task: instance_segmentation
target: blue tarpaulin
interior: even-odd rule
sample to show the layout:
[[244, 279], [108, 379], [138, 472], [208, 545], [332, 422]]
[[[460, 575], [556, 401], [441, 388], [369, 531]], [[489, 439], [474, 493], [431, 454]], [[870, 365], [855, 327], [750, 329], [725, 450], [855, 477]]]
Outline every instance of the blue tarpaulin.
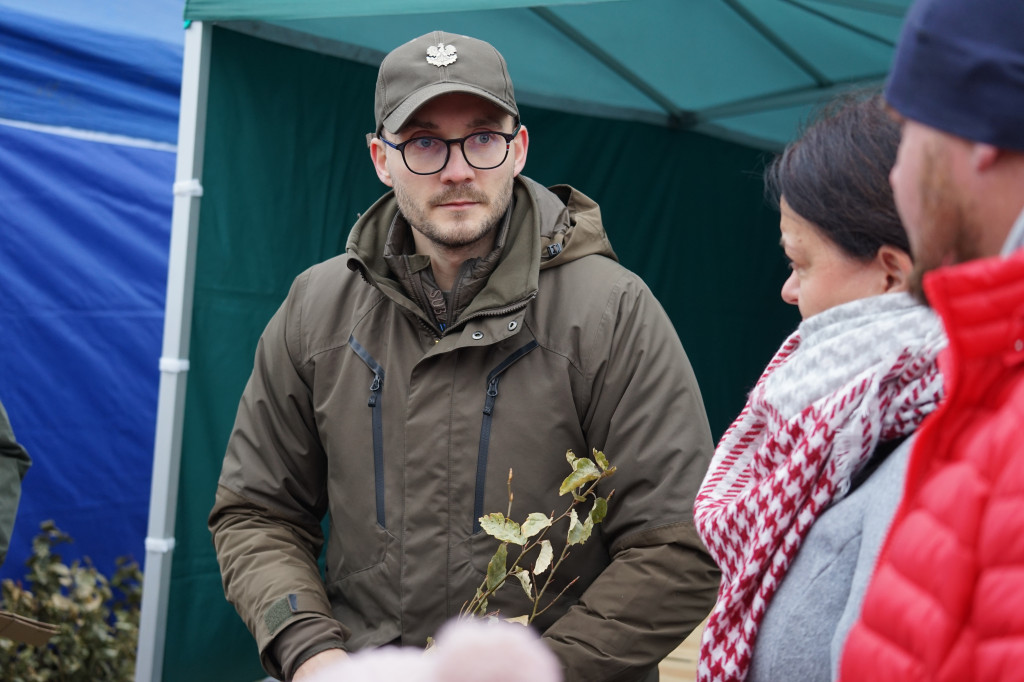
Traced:
[[[110, 29], [132, 30], [127, 26], [83, 25], [6, 8], [0, 1], [0, 114], [0, 118], [107, 133], [168, 143], [175, 143], [182, 54], [181, 38], [171, 44], [152, 37], [110, 32]], [[88, 3], [100, 18], [106, 14], [103, 7], [114, 2]], [[173, 24], [180, 30], [179, 20]]]
[[182, 51], [181, 2], [147, 2], [148, 12], [130, 15], [114, 1], [88, 2], [45, 0], [16, 8], [0, 0], [0, 221], [0, 394], [17, 436], [35, 461], [25, 480], [12, 544], [0, 577], [20, 577], [40, 522], [50, 518], [75, 541], [61, 552], [68, 559], [87, 556], [103, 571], [110, 571], [117, 556], [129, 555], [142, 563], [149, 495], [166, 281]]

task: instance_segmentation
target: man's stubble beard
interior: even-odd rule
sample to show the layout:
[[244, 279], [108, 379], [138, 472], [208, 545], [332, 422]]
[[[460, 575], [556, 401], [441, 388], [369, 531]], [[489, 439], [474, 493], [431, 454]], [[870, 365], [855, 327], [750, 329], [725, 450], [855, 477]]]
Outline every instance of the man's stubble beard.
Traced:
[[929, 147], [923, 160], [921, 177], [918, 184], [918, 195], [922, 204], [917, 229], [916, 243], [912, 243], [914, 264], [909, 283], [911, 293], [921, 304], [930, 305], [923, 287], [924, 276], [929, 271], [976, 258], [977, 245], [963, 205], [964, 200], [952, 179], [947, 158], [940, 154], [937, 147]]
[[395, 184], [394, 189], [399, 209], [411, 227], [425, 237], [436, 246], [449, 251], [457, 251], [477, 243], [493, 234], [505, 215], [511, 202], [514, 180], [510, 174], [506, 182], [500, 187], [493, 198], [488, 197], [484, 192], [469, 184], [451, 186], [429, 199], [429, 208], [459, 199], [467, 199], [481, 204], [487, 209], [482, 219], [473, 225], [461, 217], [457, 217], [455, 224], [456, 229], [444, 228], [427, 218], [429, 212], [417, 204], [401, 185]]

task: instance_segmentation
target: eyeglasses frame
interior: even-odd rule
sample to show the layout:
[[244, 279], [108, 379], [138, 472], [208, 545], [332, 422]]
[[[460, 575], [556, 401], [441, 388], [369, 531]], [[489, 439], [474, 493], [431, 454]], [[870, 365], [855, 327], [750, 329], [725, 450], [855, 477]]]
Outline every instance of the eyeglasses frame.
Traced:
[[[451, 158], [451, 145], [458, 143], [464, 159], [469, 166], [477, 170], [491, 170], [500, 166], [507, 160], [509, 151], [512, 143], [522, 128], [523, 123], [519, 122], [511, 133], [489, 130], [475, 132], [460, 138], [447, 139], [425, 135], [419, 135], [397, 144], [391, 142], [378, 133], [377, 137], [386, 145], [399, 151], [408, 170], [414, 174], [423, 176], [436, 174], [442, 172]], [[438, 170], [430, 172], [421, 172], [413, 170], [406, 159], [404, 151], [406, 146], [413, 141], [424, 138], [439, 140], [445, 144], [446, 152], [446, 158]], [[465, 152], [464, 142], [470, 138], [483, 134], [493, 134], [502, 137], [506, 142], [505, 154], [500, 162], [492, 166], [486, 167], [479, 167], [470, 162]]]

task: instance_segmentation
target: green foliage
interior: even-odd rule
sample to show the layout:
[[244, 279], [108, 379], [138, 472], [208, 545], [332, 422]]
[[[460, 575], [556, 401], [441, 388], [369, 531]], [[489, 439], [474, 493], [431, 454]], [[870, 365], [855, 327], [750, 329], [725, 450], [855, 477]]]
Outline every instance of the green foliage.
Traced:
[[507, 554], [507, 543], [503, 542], [489, 562], [485, 582], [485, 587], [489, 592], [493, 592], [502, 583], [506, 576]]
[[525, 545], [526, 539], [519, 524], [512, 520], [506, 518], [501, 512], [489, 514], [479, 519], [483, 530], [503, 543], [513, 543], [519, 545]]
[[[576, 577], [557, 595], [542, 607], [542, 599], [557, 569], [568, 556], [570, 547], [584, 543], [591, 536], [594, 526], [602, 522], [607, 515], [609, 495], [603, 498], [596, 494], [597, 483], [616, 472], [603, 453], [594, 449], [592, 459], [575, 456], [571, 450], [565, 454], [573, 472], [560, 484], [559, 495], [572, 494], [572, 502], [558, 518], [540, 513], [530, 513], [521, 525], [500, 512], [480, 517], [481, 528], [501, 543], [488, 565], [487, 575], [472, 599], [463, 606], [459, 616], [466, 617], [487, 615], [488, 599], [511, 577], [515, 577], [533, 605], [531, 613], [510, 620], [529, 623], [545, 611], [575, 582]], [[545, 537], [552, 527], [564, 519], [569, 519], [565, 546], [556, 560], [551, 542]], [[576, 507], [593, 497], [592, 508], [581, 523]], [[508, 550], [510, 544], [521, 547], [519, 554], [510, 567], [508, 563]], [[509, 514], [513, 498], [511, 487], [512, 473], [510, 469], [508, 481]], [[530, 553], [536, 554], [532, 567], [528, 567]]]
[[118, 559], [116, 572], [109, 580], [87, 560], [66, 565], [53, 550], [59, 544], [71, 542], [71, 538], [57, 528], [52, 521], [45, 521], [33, 542], [33, 554], [27, 561], [26, 588], [20, 581], [4, 580], [0, 586], [0, 608], [31, 618], [59, 626], [59, 631], [45, 646], [33, 647], [0, 637], [0, 668], [4, 682], [127, 682], [133, 679], [138, 635], [142, 574], [137, 564], [125, 558]]

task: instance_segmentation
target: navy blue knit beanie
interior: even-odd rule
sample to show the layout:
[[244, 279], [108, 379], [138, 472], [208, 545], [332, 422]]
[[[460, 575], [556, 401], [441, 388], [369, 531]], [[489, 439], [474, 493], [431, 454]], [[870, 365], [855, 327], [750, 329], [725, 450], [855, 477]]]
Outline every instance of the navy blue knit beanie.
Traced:
[[887, 103], [904, 117], [969, 140], [1024, 151], [1024, 0], [917, 0], [908, 11], [885, 92]]

